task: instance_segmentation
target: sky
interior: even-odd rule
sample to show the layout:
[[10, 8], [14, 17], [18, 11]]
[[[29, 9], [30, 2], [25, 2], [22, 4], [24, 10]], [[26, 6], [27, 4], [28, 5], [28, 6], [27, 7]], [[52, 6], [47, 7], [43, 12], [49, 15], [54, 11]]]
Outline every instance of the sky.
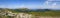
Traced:
[[0, 0], [0, 8], [12, 8], [10, 9], [19, 8], [24, 8], [35, 9], [60, 9], [60, 0]]

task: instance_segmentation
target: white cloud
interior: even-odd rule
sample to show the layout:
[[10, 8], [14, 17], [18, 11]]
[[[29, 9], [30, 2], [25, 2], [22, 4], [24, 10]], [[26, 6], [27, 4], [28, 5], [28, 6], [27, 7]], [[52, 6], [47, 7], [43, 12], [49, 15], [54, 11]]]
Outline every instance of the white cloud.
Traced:
[[51, 5], [54, 6], [58, 4], [54, 3]]
[[57, 8], [56, 3], [54, 3], [49, 7], [53, 9], [56, 8]]
[[54, 0], [50, 0], [45, 2], [43, 7], [41, 8], [45, 7], [43, 8], [54, 9], [59, 9], [60, 7], [60, 6], [58, 6], [56, 2], [50, 2], [48, 1], [52, 1]]
[[52, 0], [47, 0], [50, 1], [54, 1]]
[[60, 0], [47, 0], [50, 1], [60, 1]]
[[60, 7], [60, 6], [57, 6], [57, 3], [54, 3], [50, 5], [49, 8], [52, 9], [59, 9]]
[[48, 5], [49, 2], [47, 1], [44, 3]]

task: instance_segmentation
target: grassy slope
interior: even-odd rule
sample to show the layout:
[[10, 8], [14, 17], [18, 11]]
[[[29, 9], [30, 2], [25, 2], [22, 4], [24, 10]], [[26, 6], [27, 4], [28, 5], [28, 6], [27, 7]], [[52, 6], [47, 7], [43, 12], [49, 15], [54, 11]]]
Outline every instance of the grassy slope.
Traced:
[[60, 16], [60, 12], [56, 12], [48, 11], [46, 12], [28, 12], [31, 14], [38, 16]]

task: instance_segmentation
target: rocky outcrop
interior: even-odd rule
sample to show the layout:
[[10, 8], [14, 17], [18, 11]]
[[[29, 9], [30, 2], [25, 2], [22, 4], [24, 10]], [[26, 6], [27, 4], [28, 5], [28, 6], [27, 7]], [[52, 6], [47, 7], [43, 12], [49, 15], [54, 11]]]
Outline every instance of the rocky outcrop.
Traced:
[[32, 15], [30, 14], [23, 13], [19, 13], [16, 18], [32, 18]]

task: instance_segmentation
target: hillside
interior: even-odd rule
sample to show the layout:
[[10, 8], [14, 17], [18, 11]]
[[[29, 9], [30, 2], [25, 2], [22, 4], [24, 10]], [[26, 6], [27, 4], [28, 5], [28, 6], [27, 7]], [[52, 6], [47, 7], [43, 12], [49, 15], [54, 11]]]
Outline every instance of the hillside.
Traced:
[[[9, 18], [9, 17], [5, 15], [9, 14], [11, 11], [12, 13], [11, 14], [18, 13], [16, 15], [20, 13], [25, 13], [30, 14], [36, 16], [40, 16], [38, 17], [43, 16], [50, 16], [55, 17], [56, 16], [60, 16], [60, 10], [56, 10], [46, 9], [36, 9], [34, 10], [25, 8], [23, 9], [19, 8], [21, 9], [10, 9], [4, 8], [0, 8], [0, 13], [2, 13], [4, 14], [4, 15], [0, 16], [0, 18], [5, 17], [5, 18]], [[5, 14], [3, 13], [7, 13]], [[0, 15], [1, 15], [2, 14], [0, 14]]]

